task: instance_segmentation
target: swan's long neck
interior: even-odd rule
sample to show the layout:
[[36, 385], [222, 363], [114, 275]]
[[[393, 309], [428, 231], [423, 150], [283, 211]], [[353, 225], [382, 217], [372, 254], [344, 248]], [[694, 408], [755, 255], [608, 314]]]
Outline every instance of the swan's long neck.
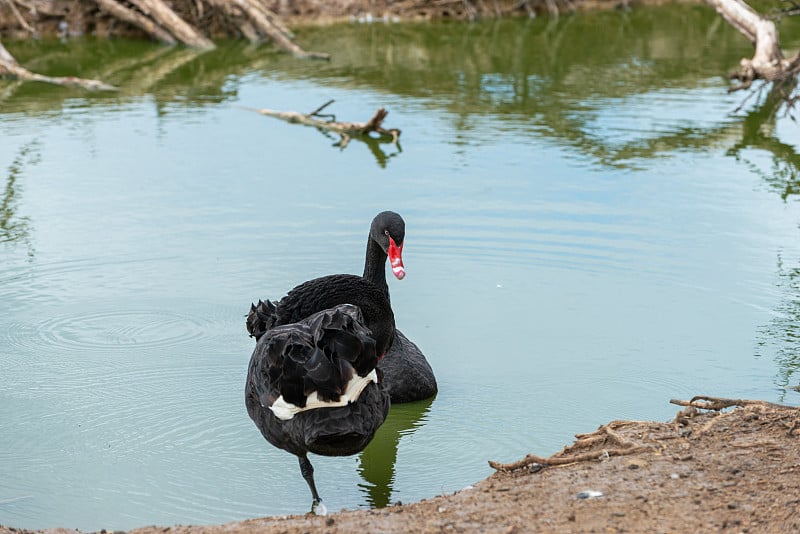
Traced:
[[372, 282], [384, 291], [384, 292], [389, 299], [389, 291], [385, 273], [385, 264], [387, 255], [378, 243], [369, 236], [366, 251], [366, 256], [363, 277]]

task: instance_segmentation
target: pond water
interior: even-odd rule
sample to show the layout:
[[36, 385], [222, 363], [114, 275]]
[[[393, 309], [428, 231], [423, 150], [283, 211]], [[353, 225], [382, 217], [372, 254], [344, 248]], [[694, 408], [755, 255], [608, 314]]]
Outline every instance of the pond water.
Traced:
[[[545, 455], [613, 418], [669, 420], [677, 409], [668, 400], [702, 394], [798, 403], [800, 375], [799, 127], [761, 98], [726, 93], [725, 74], [752, 48], [705, 6], [675, 6], [527, 21], [336, 26], [299, 31], [301, 45], [334, 54], [331, 63], [299, 61], [270, 49], [231, 42], [208, 54], [129, 41], [5, 43], [33, 71], [101, 78], [122, 88], [117, 94], [91, 94], [52, 86], [0, 82], [0, 524], [30, 528], [126, 529], [149, 524], [215, 523], [271, 514], [305, 513], [311, 499], [294, 457], [265, 443], [245, 412], [242, 389], [252, 345], [243, 325], [251, 300], [280, 297], [298, 282], [332, 272], [361, 273], [368, 223], [378, 211], [391, 208], [406, 218], [405, 281], [389, 280], [398, 326], [425, 351], [438, 377], [441, 392], [433, 401], [397, 406], [365, 453], [347, 458], [312, 458], [320, 491], [329, 509], [377, 507], [456, 491], [490, 474], [487, 460], [512, 461], [530, 452]], [[354, 139], [342, 148], [337, 137], [260, 115], [245, 108], [311, 111], [329, 100], [338, 120], [365, 121], [382, 105], [390, 111], [385, 125], [402, 129], [400, 145]], [[797, 27], [784, 27], [785, 48], [799, 46]]]

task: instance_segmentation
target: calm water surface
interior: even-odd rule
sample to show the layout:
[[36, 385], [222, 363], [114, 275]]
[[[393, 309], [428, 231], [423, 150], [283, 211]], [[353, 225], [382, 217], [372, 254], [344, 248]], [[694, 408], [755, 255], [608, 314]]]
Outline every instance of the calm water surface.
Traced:
[[[252, 344], [244, 329], [244, 315], [255, 298], [278, 298], [299, 281], [334, 272], [361, 273], [368, 224], [377, 211], [393, 208], [407, 218], [406, 279], [389, 283], [398, 324], [429, 355], [442, 391], [434, 401], [396, 406], [372, 445], [360, 457], [314, 459], [319, 488], [330, 509], [382, 506], [455, 491], [490, 474], [486, 459], [510, 461], [530, 452], [548, 454], [612, 418], [669, 420], [677, 409], [668, 400], [705, 394], [798, 403], [800, 375], [800, 210], [798, 190], [800, 127], [754, 97], [736, 112], [745, 95], [728, 95], [723, 77], [751, 47], [705, 7], [681, 7], [503, 23], [345, 26], [301, 31], [301, 44], [333, 53], [332, 63], [297, 61], [266, 48], [231, 43], [207, 54], [134, 42], [6, 43], [11, 52], [33, 70], [102, 78], [121, 87], [120, 93], [96, 95], [55, 87], [0, 81], [0, 524], [31, 528], [125, 529], [148, 524], [206, 523], [308, 511], [311, 499], [293, 456], [267, 445], [245, 413], [242, 390]], [[402, 129], [401, 145], [353, 140], [342, 149], [336, 137], [255, 114], [246, 107], [310, 111], [330, 99], [340, 120], [367, 120], [380, 105], [391, 111], [385, 125]], [[785, 48], [796, 48], [797, 27], [782, 27]]]

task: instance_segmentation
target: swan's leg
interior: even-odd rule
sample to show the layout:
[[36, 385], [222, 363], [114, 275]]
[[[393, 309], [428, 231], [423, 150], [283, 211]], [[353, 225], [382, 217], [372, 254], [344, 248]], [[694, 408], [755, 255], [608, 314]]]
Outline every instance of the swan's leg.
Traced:
[[311, 491], [314, 502], [314, 504], [320, 503], [321, 499], [317, 491], [314, 480], [313, 475], [314, 470], [312, 465], [308, 459], [304, 454], [303, 456], [298, 457], [302, 476], [306, 481]]

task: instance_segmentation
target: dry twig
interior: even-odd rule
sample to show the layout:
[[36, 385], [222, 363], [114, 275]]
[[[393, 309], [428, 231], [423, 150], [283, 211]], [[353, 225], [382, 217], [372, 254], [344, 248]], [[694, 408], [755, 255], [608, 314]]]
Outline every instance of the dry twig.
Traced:
[[[611, 428], [616, 423], [625, 423], [623, 422], [616, 421], [602, 426], [595, 432], [576, 435], [577, 440], [571, 447], [566, 447], [561, 451], [547, 458], [530, 454], [521, 460], [506, 464], [494, 461], [488, 462], [491, 467], [498, 471], [509, 472], [535, 464], [543, 466], [553, 466], [604, 459], [613, 456], [629, 455], [652, 450], [652, 447], [640, 445], [634, 442], [625, 439]], [[576, 454], [576, 450], [582, 449], [606, 441], [612, 442], [617, 447]]]
[[798, 409], [790, 406], [772, 403], [766, 401], [741, 399], [732, 399], [703, 396], [694, 396], [691, 400], [685, 401], [671, 398], [670, 403], [680, 406], [691, 407], [699, 409], [716, 411], [735, 406], [743, 407], [746, 406], [761, 406], [779, 409]]
[[[489, 465], [497, 471], [509, 472], [535, 465], [542, 466], [556, 466], [602, 459], [612, 456], [619, 456], [659, 450], [660, 445], [645, 445], [629, 440], [616, 430], [629, 425], [643, 424], [641, 421], [613, 421], [590, 433], [576, 434], [576, 443], [547, 458], [530, 454], [521, 460], [506, 464], [489, 460]], [[677, 414], [674, 422], [676, 434], [653, 437], [650, 441], [684, 437], [690, 435], [700, 436], [714, 426], [736, 412], [717, 413], [696, 432], [679, 430], [679, 426], [689, 424], [689, 420], [704, 410], [718, 411], [735, 406], [754, 411], [752, 417], [763, 425], [781, 423], [788, 431], [788, 436], [793, 436], [800, 426], [800, 408], [757, 400], [731, 399], [702, 396], [697, 396], [688, 401], [671, 399], [670, 403], [687, 407]], [[600, 448], [609, 443], [612, 448]], [[751, 446], [765, 445], [764, 441]], [[661, 425], [663, 429], [668, 429], [668, 425]], [[586, 452], [577, 452], [592, 449]]]

